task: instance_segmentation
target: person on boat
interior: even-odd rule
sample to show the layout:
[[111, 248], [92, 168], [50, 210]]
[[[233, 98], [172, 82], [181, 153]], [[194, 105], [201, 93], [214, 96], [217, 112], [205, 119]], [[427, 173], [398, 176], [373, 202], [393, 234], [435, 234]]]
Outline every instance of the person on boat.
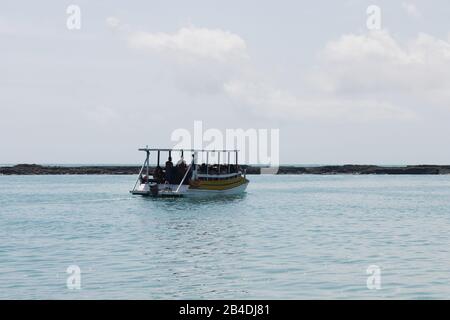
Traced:
[[179, 184], [182, 180], [186, 172], [186, 164], [182, 156], [181, 159], [177, 162], [175, 170], [176, 179], [176, 183]]
[[186, 163], [183, 156], [182, 155], [180, 159], [177, 163], [176, 166], [178, 167], [182, 166], [186, 167]]
[[143, 184], [147, 183], [148, 181], [148, 177], [145, 175], [141, 175], [140, 178], [140, 183]]
[[220, 174], [226, 174], [228, 170], [228, 166], [224, 164], [220, 166]]
[[164, 174], [162, 168], [158, 165], [155, 169], [153, 175], [154, 179], [158, 182], [156, 183], [163, 183], [164, 181]]
[[174, 176], [172, 159], [169, 155], [168, 161], [166, 161], [165, 166], [165, 178], [166, 182], [171, 183], [173, 182], [173, 176]]

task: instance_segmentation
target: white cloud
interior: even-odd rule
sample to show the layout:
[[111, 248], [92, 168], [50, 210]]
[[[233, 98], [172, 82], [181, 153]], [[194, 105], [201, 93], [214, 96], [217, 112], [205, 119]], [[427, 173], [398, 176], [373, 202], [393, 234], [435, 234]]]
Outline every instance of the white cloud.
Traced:
[[233, 81], [228, 83], [224, 84], [224, 91], [231, 97], [239, 101], [244, 103], [251, 108], [251, 112], [256, 113], [263, 117], [269, 118], [296, 119], [307, 119], [342, 120], [354, 122], [364, 122], [376, 120], [384, 120], [389, 119], [406, 120], [415, 119], [415, 114], [407, 109], [397, 107], [389, 102], [362, 98], [356, 99], [339, 97], [334, 95], [294, 95], [288, 92], [274, 88], [259, 82]]
[[248, 55], [245, 41], [239, 36], [230, 32], [218, 29], [199, 28], [191, 26], [181, 28], [175, 33], [167, 33], [135, 32], [130, 35], [129, 40], [131, 47], [139, 49], [146, 49], [157, 52], [173, 54], [180, 58], [191, 59], [208, 59], [220, 62], [227, 62], [238, 59], [246, 59]]
[[310, 75], [304, 83], [310, 86], [302, 93], [289, 93], [256, 81], [242, 79], [224, 84], [224, 89], [227, 94], [246, 103], [262, 113], [271, 116], [282, 116], [302, 118], [336, 118], [354, 121], [363, 121], [379, 119], [395, 119], [408, 120], [417, 119], [416, 112], [422, 108], [450, 107], [450, 44], [448, 40], [444, 40], [422, 33], [413, 40], [403, 44], [390, 35], [386, 30], [357, 35], [348, 34], [328, 43], [320, 54], [318, 64], [314, 70], [310, 70]]
[[176, 61], [189, 62], [170, 66], [171, 70], [176, 73], [174, 80], [178, 87], [190, 93], [214, 94], [221, 93], [236, 101], [238, 105], [267, 118], [292, 118], [339, 119], [355, 121], [362, 121], [392, 118], [399, 119], [412, 118], [412, 113], [397, 107], [388, 102], [364, 98], [356, 99], [344, 98], [323, 92], [304, 94], [293, 93], [282, 90], [261, 80], [256, 76], [248, 58], [247, 46], [244, 40], [238, 35], [218, 29], [197, 28], [192, 26], [182, 28], [173, 34], [163, 33], [136, 32], [129, 35], [129, 44], [136, 49], [144, 49], [174, 57]]
[[[269, 118], [320, 119], [334, 119], [356, 121], [368, 121], [384, 119], [394, 119], [409, 120], [417, 118], [414, 106], [420, 101], [427, 105], [450, 105], [450, 43], [446, 40], [438, 39], [426, 34], [421, 34], [407, 44], [400, 43], [386, 31], [375, 31], [364, 34], [348, 34], [326, 44], [319, 57], [318, 65], [313, 69], [309, 70], [310, 76], [304, 79], [305, 87], [302, 93], [278, 89], [277, 86], [261, 79], [250, 61], [246, 43], [239, 35], [218, 29], [199, 28], [190, 26], [181, 28], [173, 34], [158, 32], [132, 32], [128, 34], [128, 40], [131, 47], [137, 49], [145, 49], [180, 62], [190, 62], [173, 64], [169, 62], [174, 81], [178, 87], [190, 93], [201, 94], [224, 94], [252, 112]], [[115, 25], [116, 21], [111, 20], [110, 24]]]
[[105, 21], [107, 27], [114, 32], [120, 32], [126, 34], [130, 32], [131, 28], [128, 24], [123, 23], [120, 19], [114, 16], [110, 16], [106, 18]]
[[422, 15], [419, 9], [417, 8], [415, 4], [408, 2], [402, 2], [402, 6], [403, 8], [410, 17], [417, 18], [421, 18], [422, 16]]
[[450, 87], [450, 44], [448, 40], [438, 39], [429, 35], [422, 33], [408, 43], [402, 44], [397, 41], [386, 31], [378, 31], [359, 35], [345, 35], [338, 39], [327, 44], [321, 55], [321, 67], [322, 71], [319, 78], [326, 89], [337, 94], [347, 94], [386, 97], [394, 95], [400, 101], [405, 104], [418, 98], [430, 105], [450, 105], [449, 95]]

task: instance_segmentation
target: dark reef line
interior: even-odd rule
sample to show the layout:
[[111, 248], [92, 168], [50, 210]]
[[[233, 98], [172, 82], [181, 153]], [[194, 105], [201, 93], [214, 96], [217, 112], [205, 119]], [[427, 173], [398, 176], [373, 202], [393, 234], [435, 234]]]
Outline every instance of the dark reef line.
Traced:
[[[338, 165], [334, 166], [315, 166], [311, 167], [295, 166], [280, 166], [277, 174], [374, 174], [397, 175], [407, 174], [416, 175], [429, 175], [450, 174], [450, 165], [421, 165], [399, 166], [392, 167], [388, 166], [362, 165]], [[4, 167], [0, 167], [0, 175], [93, 175], [97, 174], [112, 175], [122, 175], [139, 174], [140, 166], [46, 166], [31, 164], [20, 164], [14, 166]], [[246, 166], [241, 166], [246, 169], [247, 174], [261, 174], [261, 168], [256, 166]]]

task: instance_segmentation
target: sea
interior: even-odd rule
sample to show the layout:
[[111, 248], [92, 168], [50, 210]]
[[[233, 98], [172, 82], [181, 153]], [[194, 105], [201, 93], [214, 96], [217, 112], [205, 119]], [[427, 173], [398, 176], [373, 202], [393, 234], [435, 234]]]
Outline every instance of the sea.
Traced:
[[433, 176], [337, 175], [272, 175], [248, 176], [250, 183], [246, 193], [238, 196], [195, 199], [153, 199], [129, 194], [137, 176], [78, 175], [77, 176], [0, 176], [0, 299], [450, 299], [450, 175]]

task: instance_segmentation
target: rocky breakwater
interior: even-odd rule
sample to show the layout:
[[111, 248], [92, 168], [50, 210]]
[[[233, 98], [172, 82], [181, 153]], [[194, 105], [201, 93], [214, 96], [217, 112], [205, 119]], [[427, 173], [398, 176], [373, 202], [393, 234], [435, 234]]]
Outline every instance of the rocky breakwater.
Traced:
[[[299, 166], [280, 166], [277, 174], [289, 174], [293, 175], [306, 174], [320, 174], [324, 175], [343, 174], [354, 174], [365, 175], [370, 174], [383, 175], [427, 175], [450, 174], [450, 166], [429, 165], [395, 166], [355, 165], [344, 165], [340, 166], [311, 166], [307, 167]], [[34, 164], [21, 164], [13, 166], [0, 167], [0, 175], [134, 175], [138, 174], [140, 170], [140, 166], [51, 166], [45, 166]], [[257, 166], [252, 166], [242, 165], [248, 175], [261, 174], [261, 168]], [[150, 168], [151, 173], [154, 168]]]
[[107, 166], [45, 166], [33, 164], [21, 164], [9, 167], [0, 167], [0, 174], [7, 175], [96, 175], [121, 175], [138, 174], [140, 169], [138, 166]]

